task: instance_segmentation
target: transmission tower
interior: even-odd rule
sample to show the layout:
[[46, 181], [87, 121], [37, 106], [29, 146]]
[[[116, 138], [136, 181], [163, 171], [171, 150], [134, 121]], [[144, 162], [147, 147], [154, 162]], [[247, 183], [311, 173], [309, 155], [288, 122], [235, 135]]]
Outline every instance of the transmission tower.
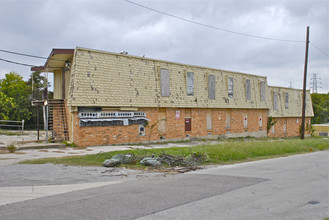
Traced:
[[317, 75], [319, 74], [313, 74], [313, 76], [310, 81], [312, 92], [313, 93], [318, 93], [318, 88], [323, 88], [317, 85], [321, 85], [321, 78], [318, 78]]

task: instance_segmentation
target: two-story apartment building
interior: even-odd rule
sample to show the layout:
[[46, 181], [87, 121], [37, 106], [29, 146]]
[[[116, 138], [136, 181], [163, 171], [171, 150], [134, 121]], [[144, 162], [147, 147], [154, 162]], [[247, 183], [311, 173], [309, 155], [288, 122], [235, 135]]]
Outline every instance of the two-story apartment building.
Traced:
[[[298, 136], [301, 122], [301, 115], [302, 103], [301, 99], [302, 91], [294, 89], [268, 86], [266, 77], [248, 74], [165, 61], [129, 55], [125, 53], [113, 53], [76, 47], [76, 49], [53, 49], [44, 66], [31, 68], [35, 70], [54, 73], [54, 99], [47, 102], [51, 109], [50, 122], [54, 137], [61, 137], [72, 141], [81, 146], [102, 145], [121, 143], [132, 143], [165, 139], [180, 139], [194, 137], [204, 138], [209, 137], [213, 138], [247, 136], [272, 136], [276, 137], [289, 136]], [[306, 114], [308, 122], [313, 113], [311, 99], [308, 91]], [[267, 133], [267, 125], [268, 117], [272, 117], [278, 122]]]

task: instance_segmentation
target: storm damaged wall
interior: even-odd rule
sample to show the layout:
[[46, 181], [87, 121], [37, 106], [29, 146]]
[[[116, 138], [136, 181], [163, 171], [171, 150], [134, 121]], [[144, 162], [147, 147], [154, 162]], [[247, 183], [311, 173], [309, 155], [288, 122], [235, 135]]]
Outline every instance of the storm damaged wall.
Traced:
[[[274, 117], [302, 117], [302, 99], [303, 91], [298, 89], [279, 87], [268, 86], [267, 96], [267, 101], [270, 107], [269, 110], [269, 116]], [[309, 90], [306, 94], [306, 108], [305, 115], [308, 117], [314, 117], [311, 98]]]
[[[76, 48], [72, 68], [69, 98], [69, 106], [92, 106], [109, 107], [113, 106], [128, 107], [163, 107], [206, 108], [231, 108], [268, 109], [268, 104], [265, 100], [261, 100], [261, 84], [265, 85], [265, 93], [267, 89], [266, 77], [214, 69], [171, 62], [150, 59], [142, 57], [131, 56], [126, 54], [118, 54], [81, 48]], [[187, 74], [193, 73], [193, 86], [190, 80], [188, 85]], [[193, 94], [188, 94], [188, 86], [189, 90], [193, 87]], [[233, 94], [228, 94], [229, 87], [233, 90]], [[167, 80], [169, 76], [169, 84], [160, 81]], [[161, 72], [166, 74], [161, 78]]]

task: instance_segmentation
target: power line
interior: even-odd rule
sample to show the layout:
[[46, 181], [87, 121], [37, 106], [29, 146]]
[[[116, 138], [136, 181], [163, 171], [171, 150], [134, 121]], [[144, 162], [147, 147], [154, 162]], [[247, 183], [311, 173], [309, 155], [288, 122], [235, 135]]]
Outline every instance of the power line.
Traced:
[[21, 53], [11, 51], [0, 49], [0, 52], [3, 52], [12, 54], [24, 56], [36, 58], [50, 60], [65, 61], [67, 60], [65, 60], [57, 59], [44, 57], [40, 56], [33, 55]]
[[321, 52], [325, 55], [329, 57], [329, 55], [325, 52], [316, 46], [311, 42], [310, 43], [313, 47]]
[[124, 1], [131, 4], [150, 10], [167, 16], [171, 17], [187, 22], [201, 26], [217, 30], [230, 33], [244, 36], [261, 39], [276, 41], [289, 42], [293, 42], [297, 43], [304, 42], [306, 41], [294, 40], [283, 39], [273, 38], [267, 37], [254, 35], [233, 31], [226, 29], [209, 25], [184, 18], [171, 14], [148, 7], [131, 1], [129, 0], [122, 0]]
[[8, 60], [0, 58], [0, 60], [6, 62], [19, 65], [33, 67], [36, 65], [32, 65], [18, 62]]
[[[0, 61], [2, 61], [18, 65], [26, 66], [31, 67], [39, 67], [36, 65], [29, 64], [13, 61], [9, 60], [0, 58]], [[48, 67], [48, 66], [45, 68], [54, 68], [58, 69], [58, 68], [62, 69], [64, 67]]]

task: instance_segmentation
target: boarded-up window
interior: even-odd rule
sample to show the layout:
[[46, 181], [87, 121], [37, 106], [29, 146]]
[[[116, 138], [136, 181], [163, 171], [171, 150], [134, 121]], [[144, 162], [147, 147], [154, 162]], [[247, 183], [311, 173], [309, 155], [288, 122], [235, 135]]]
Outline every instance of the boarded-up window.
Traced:
[[166, 132], [166, 109], [164, 108], [160, 108], [158, 114], [158, 119], [159, 121], [158, 126], [158, 130], [160, 134], [162, 134]]
[[278, 110], [278, 92], [274, 91], [273, 94], [273, 108], [274, 110]]
[[287, 133], [287, 125], [285, 121], [283, 124], [283, 127], [284, 133]]
[[272, 134], [275, 134], [275, 125], [273, 125], [272, 128]]
[[208, 80], [209, 78], [208, 83], [208, 98], [211, 99], [215, 99], [216, 85], [216, 80], [214, 75], [209, 75]]
[[266, 90], [266, 85], [265, 81], [261, 81], [260, 88], [260, 99], [261, 101], [265, 101], [266, 95], [265, 96]]
[[234, 86], [234, 82], [232, 77], [229, 77], [228, 80], [228, 97], [232, 98], [233, 96], [234, 90], [233, 92]]
[[231, 122], [230, 118], [231, 120], [231, 110], [229, 109], [227, 110], [226, 111], [226, 128], [230, 128]]
[[246, 111], [244, 114], [244, 127], [246, 127], [247, 129], [248, 125], [248, 115]]
[[194, 73], [192, 72], [187, 72], [187, 95], [189, 96], [193, 96], [194, 94]]
[[250, 79], [247, 79], [246, 81], [245, 90], [246, 96], [246, 100], [251, 100], [251, 83]]
[[259, 127], [262, 127], [263, 125], [262, 117], [262, 113], [263, 112], [259, 113]]
[[161, 96], [169, 97], [170, 95], [170, 74], [168, 69], [161, 68], [160, 73], [161, 90]]
[[212, 130], [212, 110], [207, 110], [207, 130]]
[[285, 93], [285, 108], [288, 109], [289, 107], [289, 94], [287, 93]]

